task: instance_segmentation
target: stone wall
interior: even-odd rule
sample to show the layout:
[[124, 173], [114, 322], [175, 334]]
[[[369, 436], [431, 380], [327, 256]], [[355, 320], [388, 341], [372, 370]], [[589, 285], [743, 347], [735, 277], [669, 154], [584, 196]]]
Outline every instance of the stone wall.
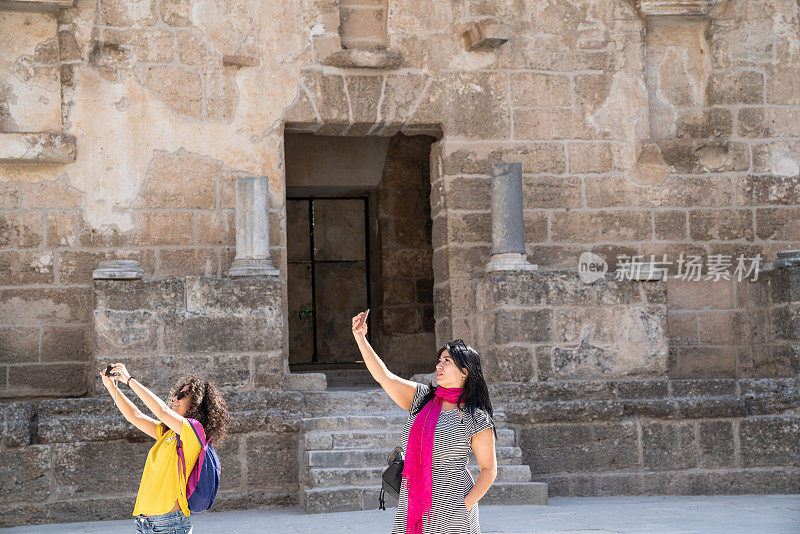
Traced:
[[[197, 372], [227, 391], [281, 388], [288, 369], [284, 358], [283, 341], [285, 328], [282, 310], [283, 284], [271, 277], [237, 278], [231, 279], [189, 276], [148, 281], [99, 280], [94, 283], [94, 369], [100, 369], [108, 363], [123, 362], [133, 374], [158, 393], [166, 393], [180, 376]], [[106, 392], [99, 376], [93, 376], [94, 390], [99, 394]]]
[[[449, 0], [432, 7], [414, 0], [391, 2], [258, 2], [254, 0], [140, 2], [79, 0], [72, 6], [30, 14], [2, 12], [15, 43], [27, 43], [24, 51], [4, 53], [0, 78], [28, 81], [7, 83], [15, 108], [3, 114], [0, 195], [0, 301], [2, 305], [0, 390], [3, 397], [83, 394], [75, 382], [28, 385], [24, 379], [47, 366], [72, 374], [84, 372], [89, 359], [89, 274], [102, 258], [139, 258], [148, 277], [225, 274], [233, 256], [233, 183], [238, 175], [270, 176], [271, 256], [285, 277], [283, 136], [286, 131], [355, 136], [426, 133], [438, 137], [431, 163], [436, 339], [475, 336], [471, 317], [479, 276], [489, 256], [488, 168], [491, 161], [523, 162], [526, 239], [530, 260], [543, 268], [572, 269], [579, 253], [589, 249], [605, 257], [613, 270], [617, 254], [677, 254], [760, 253], [771, 261], [778, 250], [800, 247], [795, 223], [799, 207], [795, 77], [800, 64], [796, 32], [799, 7], [791, 0], [679, 3], [666, 19], [650, 6], [627, 0], [493, 2]], [[343, 10], [380, 13], [384, 42], [348, 48]], [[47, 120], [30, 116], [32, 133], [15, 132], [29, 110], [32, 87], [45, 92], [58, 79], [60, 121], [54, 121], [49, 98]], [[508, 41], [470, 51], [460, 33], [469, 25], [487, 20], [506, 25]], [[36, 18], [32, 25], [12, 24], [19, 16]], [[692, 366], [696, 377], [711, 372]], [[708, 369], [732, 360], [725, 355]]]
[[[518, 433], [525, 463], [531, 465], [535, 479], [549, 483], [551, 495], [797, 493], [800, 489], [800, 424], [796, 410], [800, 397], [797, 379], [679, 380], [674, 379], [565, 382], [493, 386], [490, 392], [495, 408]], [[94, 399], [54, 399], [31, 402], [10, 402], [3, 405], [0, 447], [0, 486], [5, 499], [0, 504], [0, 526], [56, 522], [127, 518], [132, 510], [148, 443], [144, 436], [121, 418], [108, 395]], [[301, 418], [344, 413], [365, 415], [385, 412], [394, 406], [383, 392], [318, 392], [250, 391], [225, 394], [233, 421], [228, 439], [217, 448], [223, 466], [222, 485], [214, 510], [297, 504], [300, 489], [298, 457]], [[109, 471], [109, 462], [118, 467]]]
[[800, 373], [800, 356], [797, 341], [798, 326], [793, 311], [796, 305], [793, 287], [797, 286], [798, 267], [786, 267], [762, 271], [756, 281], [747, 280], [694, 281], [670, 280], [668, 284], [670, 360], [670, 376], [677, 378], [740, 378], [795, 377]]
[[589, 285], [582, 282], [576, 273], [563, 271], [498, 271], [487, 273], [480, 284], [474, 319], [479, 333], [476, 346], [482, 355], [487, 379], [492, 382], [519, 382], [666, 377], [668, 368], [666, 285], [663, 281], [643, 282], [629, 280], [615, 281], [610, 275]]
[[377, 257], [378, 283], [374, 292], [378, 305], [371, 316], [373, 321], [373, 340], [376, 349], [392, 371], [406, 377], [431, 371], [435, 357], [433, 298], [433, 272], [431, 262], [430, 175], [430, 146], [436, 140], [428, 136], [407, 137], [399, 133], [390, 144], [382, 177], [376, 192], [377, 224]]
[[715, 494], [798, 493], [800, 468], [800, 421], [796, 412], [798, 379], [718, 379], [714, 380], [652, 380], [555, 384], [532, 384], [506, 388], [506, 417], [519, 434], [525, 462], [530, 464], [535, 480], [547, 482], [551, 496], [588, 496], [670, 494], [701, 495]]

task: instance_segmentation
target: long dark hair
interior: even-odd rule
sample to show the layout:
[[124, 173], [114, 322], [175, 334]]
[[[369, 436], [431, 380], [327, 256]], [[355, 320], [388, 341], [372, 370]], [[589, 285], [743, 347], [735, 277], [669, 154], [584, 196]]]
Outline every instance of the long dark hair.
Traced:
[[[459, 339], [445, 344], [437, 350], [437, 361], [445, 350], [448, 351], [459, 370], [467, 372], [467, 378], [457, 402], [457, 408], [471, 414], [478, 408], [486, 411], [492, 424], [493, 430], [496, 438], [497, 434], [493, 418], [493, 410], [486, 382], [484, 378], [479, 352]], [[416, 415], [435, 395], [437, 387], [433, 386], [412, 413]]]
[[[210, 382], [199, 375], [193, 374], [181, 378], [170, 391], [170, 398], [182, 390], [185, 386], [189, 386], [190, 406], [185, 417], [197, 419], [203, 426], [207, 440], [213, 439], [215, 445], [221, 443], [225, 438], [230, 421], [230, 417], [224, 400], [218, 389]], [[167, 430], [166, 424], [160, 423], [163, 427], [163, 431]]]

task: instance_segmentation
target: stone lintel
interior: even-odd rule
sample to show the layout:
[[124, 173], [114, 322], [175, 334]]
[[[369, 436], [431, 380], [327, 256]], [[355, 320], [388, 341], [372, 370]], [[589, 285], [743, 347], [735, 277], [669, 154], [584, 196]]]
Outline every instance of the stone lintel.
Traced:
[[492, 51], [497, 49], [509, 40], [511, 33], [510, 27], [505, 24], [489, 20], [471, 22], [467, 24], [466, 29], [462, 34], [466, 49], [473, 52], [485, 52]]
[[59, 9], [65, 9], [75, 7], [76, 0], [0, 0], [0, 11], [51, 11]]
[[74, 137], [60, 133], [38, 132], [21, 132], [19, 133], [0, 133], [0, 163], [10, 163], [14, 164], [27, 163], [51, 163], [58, 164], [74, 162], [76, 149]]
[[401, 66], [402, 56], [399, 51], [387, 49], [342, 49], [331, 54], [321, 61], [322, 64], [340, 68], [356, 68], [379, 69], [387, 70], [396, 69]]
[[223, 66], [248, 67], [256, 67], [260, 66], [260, 58], [252, 56], [238, 55], [223, 55], [222, 62]]
[[699, 17], [710, 16], [720, 0], [635, 0], [642, 17], [678, 16]]

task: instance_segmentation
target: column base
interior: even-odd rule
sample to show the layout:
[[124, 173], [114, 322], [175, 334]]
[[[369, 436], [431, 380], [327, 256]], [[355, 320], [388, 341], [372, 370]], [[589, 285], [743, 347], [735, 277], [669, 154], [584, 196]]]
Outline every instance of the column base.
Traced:
[[503, 253], [499, 254], [493, 254], [486, 266], [486, 271], [489, 272], [496, 271], [519, 270], [526, 270], [530, 271], [534, 270], [538, 270], [538, 265], [530, 263], [527, 259], [527, 254], [519, 253]]
[[138, 260], [109, 260], [99, 262], [99, 267], [92, 272], [92, 278], [96, 280], [131, 280], [143, 278], [144, 272]]
[[229, 277], [267, 276], [277, 276], [279, 272], [269, 259], [235, 259], [228, 274]]

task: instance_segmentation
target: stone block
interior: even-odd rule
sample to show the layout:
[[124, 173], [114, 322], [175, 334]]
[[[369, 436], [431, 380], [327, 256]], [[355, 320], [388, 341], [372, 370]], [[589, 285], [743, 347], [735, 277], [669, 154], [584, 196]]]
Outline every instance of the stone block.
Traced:
[[673, 310], [684, 309], [730, 309], [734, 307], [733, 282], [725, 280], [700, 280], [696, 281], [689, 279], [685, 280], [676, 278], [669, 278], [667, 284], [669, 309]]
[[800, 422], [797, 417], [789, 416], [765, 416], [747, 418], [740, 422], [739, 433], [742, 465], [750, 467], [775, 465], [784, 466], [800, 466]]
[[94, 347], [98, 354], [112, 354], [119, 355], [152, 353], [158, 350], [161, 324], [156, 313], [144, 310], [126, 311], [122, 310], [96, 309], [94, 315]]
[[677, 356], [677, 366], [670, 374], [675, 378], [734, 378], [736, 374], [736, 363], [742, 349], [735, 347], [711, 347], [697, 346], [695, 347], [679, 347], [675, 349]]
[[729, 467], [735, 465], [734, 447], [733, 422], [726, 420], [718, 421], [702, 421], [698, 423], [698, 445], [700, 453], [699, 467], [710, 468]]
[[800, 231], [800, 209], [792, 207], [793, 208], [770, 208], [756, 209], [756, 219], [757, 237], [765, 240], [790, 241], [795, 240]]
[[687, 239], [687, 213], [683, 211], [656, 211], [654, 214], [654, 228], [656, 239], [678, 241]]
[[159, 99], [177, 114], [191, 119], [200, 120], [204, 119], [203, 112], [203, 100], [201, 76], [196, 71], [180, 66], [168, 65], [170, 66], [152, 66], [142, 67], [139, 72], [139, 78], [142, 84], [146, 87]]
[[98, 8], [100, 19], [105, 24], [109, 26], [120, 26], [151, 25], [155, 23], [156, 17], [155, 9], [156, 5], [155, 0], [140, 0], [132, 3], [126, 0], [101, 0]]
[[218, 251], [212, 248], [185, 248], [176, 250], [160, 250], [159, 255], [158, 268], [156, 276], [160, 277], [183, 276], [187, 275], [198, 276], [213, 276], [218, 275], [220, 271], [219, 267], [220, 261]]
[[530, 176], [523, 178], [523, 209], [552, 208], [578, 208], [582, 207], [581, 179], [572, 177]]
[[799, 112], [790, 108], [778, 108], [746, 107], [740, 109], [738, 116], [738, 132], [741, 137], [752, 138], [791, 137], [797, 137], [800, 130], [798, 123]]
[[[436, 105], [438, 116], [443, 116], [444, 127], [456, 137], [471, 139], [509, 139], [511, 120], [507, 97], [508, 82], [505, 73], [487, 72], [453, 72], [440, 75], [438, 82], [432, 89], [431, 98], [426, 105]], [[442, 95], [437, 98], [436, 93]]]
[[159, 7], [161, 19], [169, 26], [183, 27], [192, 25], [192, 2], [189, 0], [162, 0]]
[[4, 503], [22, 502], [29, 503], [45, 501], [50, 498], [52, 485], [51, 478], [51, 451], [49, 446], [32, 445], [26, 447], [0, 452], [0, 491], [2, 491]]
[[568, 76], [534, 73], [513, 73], [509, 75], [512, 107], [554, 107], [571, 105], [571, 84]]
[[147, 311], [159, 313], [176, 312], [184, 308], [186, 300], [184, 280], [172, 278], [157, 280], [136, 280], [130, 281], [96, 280], [94, 284], [95, 309], [115, 311]]
[[589, 243], [602, 240], [619, 241], [636, 241], [649, 240], [652, 234], [651, 221], [648, 213], [635, 211], [595, 212], [554, 212], [551, 216], [551, 228], [553, 241], [560, 242], [582, 242]]
[[24, 248], [41, 246], [43, 238], [43, 226], [42, 215], [38, 213], [29, 213], [5, 212], [0, 215], [0, 246], [7, 247], [19, 247]]
[[696, 453], [695, 434], [693, 424], [689, 423], [642, 423], [642, 429], [643, 465], [645, 469], [662, 470], [685, 469], [695, 467], [698, 461]]
[[[172, 31], [160, 30], [153, 30], [129, 29], [121, 30], [106, 28], [103, 33], [103, 41], [97, 44], [103, 50], [117, 50], [124, 51], [124, 58], [123, 63], [171, 63], [176, 56], [175, 36]], [[129, 65], [117, 65], [109, 64], [103, 66], [116, 67], [125, 67]]]
[[0, 284], [5, 285], [52, 284], [54, 280], [53, 275], [53, 254], [48, 251], [31, 250], [18, 252], [0, 252]]
[[729, 109], [721, 108], [711, 108], [699, 111], [695, 110], [689, 110], [677, 113], [675, 121], [675, 137], [682, 139], [692, 139], [717, 138], [730, 137], [733, 133], [733, 117], [732, 113]]
[[363, 7], [355, 8], [343, 6], [340, 10], [340, 31], [343, 48], [376, 48], [386, 44], [386, 28], [384, 20], [384, 7], [371, 8]]
[[220, 462], [224, 467], [221, 477], [221, 486], [226, 489], [233, 488], [239, 488], [244, 486], [244, 481], [242, 476], [244, 467], [240, 451], [242, 447], [242, 441], [248, 439], [235, 436], [227, 436], [225, 440], [213, 446], [220, 457]]
[[247, 462], [247, 469], [246, 486], [255, 487], [276, 490], [287, 486], [296, 488], [299, 481], [299, 472], [296, 433], [250, 435], [243, 439], [246, 448], [244, 452]]
[[164, 348], [169, 352], [225, 352], [234, 351], [261, 352], [281, 348], [282, 336], [273, 331], [274, 323], [267, 317], [218, 317], [169, 315], [163, 317], [164, 333]]
[[0, 327], [0, 363], [4, 364], [30, 362], [36, 362], [39, 358], [39, 327], [27, 327]]
[[579, 114], [569, 109], [547, 109], [535, 110], [519, 109], [514, 112], [514, 132], [515, 138], [526, 140], [590, 139], [595, 138], [592, 130]]
[[50, 362], [68, 361], [75, 362], [87, 362], [91, 360], [92, 352], [92, 325], [66, 326], [47, 325], [42, 327], [41, 350], [41, 362]]
[[534, 475], [541, 474], [579, 471], [623, 469], [637, 467], [638, 457], [635, 424], [628, 422], [622, 423], [591, 423], [545, 424], [526, 426], [518, 429], [520, 445], [523, 451], [523, 462], [529, 464]]
[[707, 89], [707, 104], [712, 105], [757, 104], [762, 103], [764, 96], [763, 77], [761, 73], [753, 71], [728, 71], [713, 74], [709, 77]]
[[61, 395], [68, 396], [80, 395], [87, 392], [87, 381], [88, 365], [73, 363], [51, 363], [47, 364], [30, 364], [8, 367], [8, 377], [7, 394], [18, 396]]
[[748, 341], [747, 332], [749, 326], [748, 317], [744, 312], [730, 311], [705, 311], [698, 313], [699, 331], [700, 344], [721, 345], [734, 345], [746, 343]]
[[609, 143], [593, 143], [568, 143], [567, 148], [569, 156], [570, 173], [583, 174], [606, 173], [615, 170], [621, 170], [616, 162], [614, 146]]
[[32, 402], [11, 402], [5, 404], [3, 412], [4, 420], [2, 435], [2, 443], [6, 448], [11, 449], [31, 445], [35, 443], [37, 428], [37, 412], [36, 405]]
[[522, 141], [515, 142], [511, 145], [503, 143], [479, 141], [469, 143], [454, 141], [444, 143], [443, 150], [442, 172], [446, 175], [475, 174], [488, 175], [491, 163], [512, 162], [521, 162], [524, 174], [534, 174], [543, 173], [562, 174], [566, 172], [566, 157], [563, 145], [559, 143], [526, 143]]
[[487, 380], [491, 382], [533, 382], [537, 380], [536, 362], [533, 348], [526, 346], [505, 346], [499, 347], [493, 346], [481, 352], [481, 357]]
[[[99, 497], [115, 493], [135, 493], [141, 479], [142, 466], [146, 458], [148, 449], [152, 446], [152, 440], [135, 443], [122, 441], [112, 442], [74, 443], [54, 444], [53, 475], [61, 496], [72, 498], [81, 497]], [[114, 468], [108, 469], [111, 464]]]
[[549, 342], [551, 337], [553, 311], [548, 309], [530, 310], [510, 310], [496, 310], [494, 318], [494, 341], [500, 344], [518, 342], [528, 343], [535, 342]]
[[772, 326], [775, 337], [784, 340], [800, 340], [800, 304], [790, 303], [786, 305], [774, 308], [771, 313]]
[[785, 377], [797, 377], [800, 372], [800, 348], [795, 344], [771, 344], [769, 345], [753, 345], [749, 353], [742, 353], [743, 359], [740, 360], [739, 367], [741, 376], [756, 378]]
[[134, 219], [137, 226], [137, 230], [135, 243], [153, 245], [188, 245], [193, 243], [194, 237], [192, 214], [187, 212], [175, 212], [171, 213], [159, 212], [135, 212]]
[[754, 236], [752, 211], [746, 210], [717, 210], [711, 211], [695, 210], [689, 212], [689, 223], [690, 235], [693, 240], [703, 241], [714, 240], [736, 240], [740, 239], [753, 240]]
[[85, 288], [77, 287], [69, 288], [50, 288], [6, 289], [0, 290], [0, 324], [36, 324], [45, 322], [50, 323], [86, 323], [90, 322], [91, 304], [91, 292]]
[[800, 176], [781, 176], [769, 175], [763, 176], [749, 175], [742, 177], [737, 177], [735, 190], [737, 205], [747, 206], [770, 205], [785, 205], [800, 204]]

